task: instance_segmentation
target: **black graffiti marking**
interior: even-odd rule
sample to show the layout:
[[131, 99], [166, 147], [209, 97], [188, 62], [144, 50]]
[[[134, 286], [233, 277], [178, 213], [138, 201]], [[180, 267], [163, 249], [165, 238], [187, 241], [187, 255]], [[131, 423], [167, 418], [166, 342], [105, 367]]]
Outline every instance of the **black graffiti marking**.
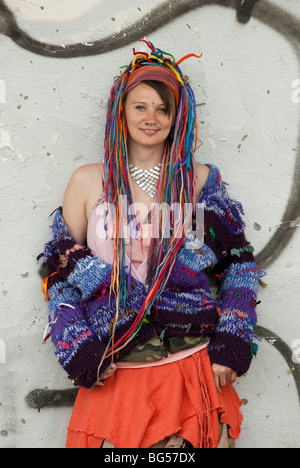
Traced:
[[[59, 407], [63, 406], [68, 407], [68, 406], [72, 407], [74, 405], [79, 389], [74, 387], [73, 389], [61, 390], [49, 390], [37, 389], [29, 393], [26, 399], [28, 406], [39, 411], [46, 407]], [[276, 348], [284, 358], [287, 363], [288, 367], [291, 371], [295, 381], [299, 399], [300, 402], [300, 364], [293, 363], [292, 358], [293, 351], [289, 347], [280, 337], [271, 331], [261, 326], [255, 326], [255, 333], [259, 338], [264, 339]]]
[[237, 16], [239, 21], [243, 23], [245, 23], [249, 21], [251, 17], [253, 6], [260, 0], [238, 0], [237, 3]]
[[[49, 57], [62, 58], [71, 58], [102, 54], [125, 46], [165, 26], [182, 15], [204, 6], [215, 5], [236, 9], [239, 21], [246, 22], [252, 14], [256, 19], [269, 26], [289, 40], [300, 62], [300, 21], [280, 7], [272, 4], [267, 1], [241, 0], [178, 0], [174, 2], [168, 1], [152, 11], [150, 17], [145, 17], [131, 26], [117, 33], [106, 38], [88, 45], [81, 43], [63, 46], [51, 45], [39, 42], [20, 29], [13, 15], [5, 5], [3, 0], [0, 0], [0, 33], [5, 34], [12, 39], [15, 43], [31, 52]], [[280, 225], [286, 227], [277, 229], [265, 247], [256, 256], [257, 262], [261, 268], [265, 269], [279, 257], [295, 234], [296, 229], [291, 223], [300, 216], [300, 145], [297, 152], [291, 193], [283, 216]]]
[[[289, 243], [296, 232], [296, 228], [292, 223], [300, 216], [300, 145], [298, 145], [295, 162], [293, 179], [291, 182], [291, 190], [288, 202], [280, 223], [283, 228], [278, 228], [261, 252], [256, 256], [256, 260], [261, 268], [266, 268], [278, 259]], [[288, 39], [300, 63], [300, 20], [285, 11], [280, 7], [273, 5], [268, 2], [257, 3], [252, 13], [252, 16], [268, 25], [287, 39]], [[300, 143], [300, 131], [297, 139]]]
[[66, 46], [48, 44], [37, 40], [32, 37], [25, 31], [20, 28], [13, 14], [4, 3], [4, 1], [0, 0], [0, 33], [8, 36], [19, 46], [33, 53], [49, 57], [62, 58], [68, 58], [81, 57], [102, 54], [119, 48], [138, 40], [143, 36], [150, 34], [186, 13], [190, 12], [199, 7], [207, 5], [216, 4], [237, 9], [237, 16], [239, 20], [243, 22], [249, 20], [252, 9], [257, 0], [185, 0], [167, 1], [152, 11], [151, 14], [144, 17], [133, 25], [123, 29], [118, 33], [113, 34], [106, 38], [95, 42], [71, 44]]
[[289, 346], [277, 335], [271, 331], [266, 328], [256, 325], [254, 328], [255, 333], [262, 339], [266, 340], [278, 350], [285, 360], [289, 368], [292, 372], [295, 382], [298, 394], [299, 402], [300, 400], [300, 363], [294, 363], [292, 359], [293, 352]]
[[26, 397], [26, 401], [29, 407], [36, 409], [40, 412], [41, 409], [47, 407], [64, 407], [73, 406], [75, 402], [79, 389], [77, 388], [73, 388], [71, 389], [59, 390], [55, 390], [37, 389], [29, 393]]

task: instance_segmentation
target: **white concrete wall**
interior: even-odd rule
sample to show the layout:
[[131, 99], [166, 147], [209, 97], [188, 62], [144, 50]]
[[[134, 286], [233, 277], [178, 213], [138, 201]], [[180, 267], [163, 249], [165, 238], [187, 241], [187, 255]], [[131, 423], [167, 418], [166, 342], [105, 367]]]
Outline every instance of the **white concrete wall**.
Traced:
[[[10, 13], [5, 12], [0, 0], [0, 234], [0, 447], [64, 448], [66, 430], [72, 409], [68, 403], [74, 389], [56, 360], [51, 343], [43, 346], [42, 337], [47, 321], [47, 307], [42, 294], [36, 258], [49, 238], [50, 213], [61, 204], [66, 185], [74, 169], [83, 164], [99, 161], [102, 155], [106, 101], [113, 77], [119, 73], [119, 66], [129, 64], [133, 47], [141, 48], [136, 39], [147, 37], [157, 46], [180, 57], [190, 52], [204, 52], [201, 61], [192, 59], [184, 63], [183, 68], [193, 84], [198, 104], [201, 145], [197, 153], [197, 161], [217, 164], [232, 195], [243, 203], [246, 214], [248, 238], [255, 247], [260, 266], [269, 274], [263, 279], [268, 287], [260, 288], [259, 323], [258, 331], [262, 338], [258, 356], [247, 376], [239, 379], [236, 388], [243, 402], [244, 425], [238, 448], [300, 448], [299, 400], [300, 376], [299, 274], [300, 220], [300, 145], [299, 132], [300, 92], [300, 4], [299, 0], [258, 0], [247, 25], [237, 21], [234, 1], [223, 2], [224, 7], [213, 1], [171, 0], [160, 10], [163, 0], [91, 0], [83, 2], [76, 0], [5, 0]], [[49, 44], [60, 46], [64, 58], [49, 57]], [[61, 406], [47, 406], [39, 410], [32, 408], [53, 401]], [[11, 33], [26, 32], [36, 43], [19, 34], [10, 39]], [[37, 389], [42, 391], [37, 394], [30, 393]]]

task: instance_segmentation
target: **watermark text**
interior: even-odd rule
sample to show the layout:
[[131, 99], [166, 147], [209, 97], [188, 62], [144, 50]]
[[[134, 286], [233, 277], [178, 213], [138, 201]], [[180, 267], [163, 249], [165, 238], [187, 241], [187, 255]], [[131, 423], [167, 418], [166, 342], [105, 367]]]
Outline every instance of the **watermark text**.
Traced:
[[292, 359], [293, 363], [298, 364], [300, 364], [300, 339], [297, 339], [293, 341], [292, 345], [292, 349], [296, 349], [295, 350], [292, 355]]
[[0, 341], [0, 364], [5, 364], [6, 362], [6, 347], [5, 343], [1, 338]]
[[184, 203], [184, 207], [179, 203], [167, 204], [169, 203], [152, 203], [150, 212], [145, 204], [141, 203], [135, 203], [128, 205], [127, 196], [119, 196], [118, 205], [117, 207], [110, 203], [102, 203], [97, 207], [96, 212], [98, 218], [96, 231], [98, 239], [114, 238], [118, 235], [115, 226], [115, 222], [118, 210], [119, 222], [118, 238], [131, 239], [137, 239], [139, 231], [143, 232], [142, 237], [155, 238], [176, 238], [180, 239], [184, 236], [184, 244], [186, 248], [196, 248], [202, 246], [204, 242], [204, 205], [196, 202], [194, 210], [192, 203]]
[[296, 89], [292, 92], [292, 102], [296, 104], [300, 103], [300, 79], [295, 79], [292, 83], [292, 88]]

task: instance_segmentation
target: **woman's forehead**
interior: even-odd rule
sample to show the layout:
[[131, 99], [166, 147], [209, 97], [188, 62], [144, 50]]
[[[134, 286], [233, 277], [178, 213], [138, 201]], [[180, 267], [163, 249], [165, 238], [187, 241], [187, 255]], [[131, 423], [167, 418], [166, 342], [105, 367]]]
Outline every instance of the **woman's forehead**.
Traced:
[[156, 103], [163, 103], [163, 101], [161, 97], [157, 91], [153, 88], [144, 83], [140, 83], [136, 86], [128, 93], [127, 100], [141, 102], [145, 102], [149, 100], [151, 101], [155, 100]]

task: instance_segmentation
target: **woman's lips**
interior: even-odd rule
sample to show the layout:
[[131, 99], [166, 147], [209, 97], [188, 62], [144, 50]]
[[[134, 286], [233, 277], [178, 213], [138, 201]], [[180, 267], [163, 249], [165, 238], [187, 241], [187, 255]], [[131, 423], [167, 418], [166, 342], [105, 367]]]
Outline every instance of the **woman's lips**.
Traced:
[[142, 132], [146, 135], [150, 137], [157, 134], [159, 130], [155, 129], [141, 129]]

